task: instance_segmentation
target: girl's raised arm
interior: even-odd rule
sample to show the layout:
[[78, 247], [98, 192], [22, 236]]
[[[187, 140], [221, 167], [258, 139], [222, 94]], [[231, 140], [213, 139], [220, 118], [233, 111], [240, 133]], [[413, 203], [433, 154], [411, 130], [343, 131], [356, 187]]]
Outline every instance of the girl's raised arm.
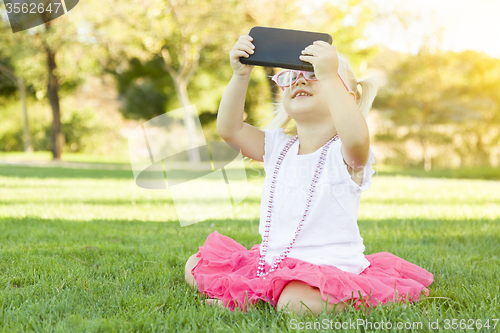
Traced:
[[254, 39], [246, 34], [240, 37], [230, 53], [230, 60], [233, 71], [233, 75], [225, 91], [221, 101], [217, 118], [217, 129], [221, 137], [227, 142], [231, 142], [237, 144], [241, 149], [243, 155], [255, 160], [262, 161], [264, 153], [264, 147], [265, 133], [251, 125], [243, 122], [244, 108], [244, 104], [250, 76], [253, 66], [243, 64], [239, 61], [240, 57], [247, 57], [254, 52], [254, 45], [250, 42]]

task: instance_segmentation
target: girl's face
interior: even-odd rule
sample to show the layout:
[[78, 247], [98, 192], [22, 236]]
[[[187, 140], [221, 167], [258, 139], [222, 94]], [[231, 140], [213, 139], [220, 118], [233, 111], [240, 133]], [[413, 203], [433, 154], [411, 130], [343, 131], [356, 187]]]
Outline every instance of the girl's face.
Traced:
[[301, 73], [295, 83], [288, 87], [287, 86], [283, 92], [283, 106], [290, 117], [297, 121], [306, 120], [321, 120], [328, 116], [331, 120], [331, 116], [323, 89], [320, 81], [307, 81]]

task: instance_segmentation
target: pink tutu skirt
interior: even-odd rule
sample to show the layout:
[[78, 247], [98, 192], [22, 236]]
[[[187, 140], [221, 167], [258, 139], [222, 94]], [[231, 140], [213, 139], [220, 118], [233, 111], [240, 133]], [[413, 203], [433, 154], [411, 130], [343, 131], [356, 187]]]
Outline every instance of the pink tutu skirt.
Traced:
[[[334, 304], [352, 299], [357, 310], [361, 304], [366, 307], [393, 302], [417, 302], [421, 294], [430, 295], [427, 288], [433, 281], [433, 274], [422, 268], [388, 252], [381, 252], [365, 256], [371, 265], [358, 275], [353, 273], [347, 272], [333, 266], [321, 266], [292, 258], [285, 258], [274, 272], [270, 273], [265, 279], [256, 276], [260, 254], [260, 244], [256, 244], [249, 250], [234, 240], [215, 231], [208, 236], [196, 255], [200, 260], [191, 271], [202, 295], [222, 300], [225, 307], [233, 311], [238, 308], [246, 312], [248, 303], [254, 304], [261, 299], [276, 307], [280, 294], [288, 282], [298, 280], [319, 289], [324, 300]], [[265, 263], [265, 272], [269, 271], [270, 265]]]

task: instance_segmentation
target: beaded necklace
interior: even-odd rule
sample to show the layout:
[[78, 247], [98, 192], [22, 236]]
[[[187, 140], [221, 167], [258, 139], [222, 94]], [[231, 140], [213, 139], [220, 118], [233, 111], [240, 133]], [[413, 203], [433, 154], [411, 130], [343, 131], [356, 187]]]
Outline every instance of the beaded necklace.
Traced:
[[267, 218], [265, 228], [265, 232], [262, 243], [263, 254], [261, 255], [257, 272], [257, 276], [266, 279], [266, 276], [277, 269], [279, 263], [287, 257], [295, 242], [300, 232], [306, 216], [309, 210], [310, 204], [315, 188], [315, 186], [322, 171], [327, 151], [331, 143], [339, 138], [337, 134], [324, 145], [309, 189], [309, 193], [306, 205], [305, 211], [300, 222], [297, 227], [295, 234], [290, 244], [283, 253], [278, 256], [279, 259], [273, 258], [273, 263], [268, 273], [264, 273], [265, 262], [265, 258], [267, 251], [269, 239], [269, 235], [271, 220], [271, 214], [273, 207], [274, 197], [274, 193], [276, 185], [276, 180], [283, 160], [287, 152], [298, 138], [298, 134], [288, 141], [277, 160], [271, 184]]

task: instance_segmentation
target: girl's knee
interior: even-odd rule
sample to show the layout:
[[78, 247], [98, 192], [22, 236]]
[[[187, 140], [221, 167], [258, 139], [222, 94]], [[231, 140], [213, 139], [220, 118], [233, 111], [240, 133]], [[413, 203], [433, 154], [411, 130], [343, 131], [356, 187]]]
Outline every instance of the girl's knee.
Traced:
[[319, 289], [306, 284], [301, 281], [294, 280], [288, 283], [283, 290], [280, 296], [276, 307], [278, 311], [282, 311], [293, 312], [300, 315], [309, 312], [316, 314], [322, 313], [326, 305], [326, 311], [329, 313], [334, 311], [338, 313], [349, 307], [350, 301], [341, 302], [336, 304], [330, 303], [323, 300]]
[[199, 262], [200, 258], [196, 257], [196, 253], [187, 260], [185, 267], [185, 279], [187, 283], [191, 286], [196, 287], [196, 282], [191, 272], [191, 271], [196, 265]]
[[278, 312], [283, 310], [289, 312], [299, 312], [303, 307], [306, 311], [308, 309], [304, 307], [303, 301], [307, 296], [306, 294], [315, 288], [308, 285], [298, 280], [294, 280], [289, 282], [282, 291], [278, 300], [277, 307]]

